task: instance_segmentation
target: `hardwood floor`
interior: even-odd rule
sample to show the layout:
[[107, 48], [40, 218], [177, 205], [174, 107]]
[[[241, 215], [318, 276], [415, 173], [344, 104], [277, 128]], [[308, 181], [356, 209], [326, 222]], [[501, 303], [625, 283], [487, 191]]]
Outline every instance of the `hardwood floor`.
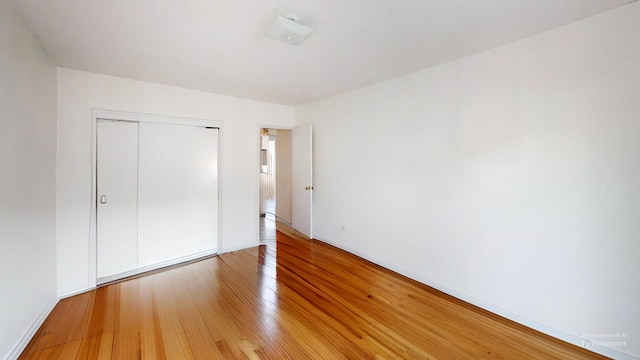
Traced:
[[295, 239], [278, 231], [277, 239], [259, 247], [226, 254], [162, 272], [110, 285], [61, 301], [56, 307], [22, 355], [21, 359], [422, 359], [587, 359], [602, 357], [536, 332], [460, 301], [318, 241]]

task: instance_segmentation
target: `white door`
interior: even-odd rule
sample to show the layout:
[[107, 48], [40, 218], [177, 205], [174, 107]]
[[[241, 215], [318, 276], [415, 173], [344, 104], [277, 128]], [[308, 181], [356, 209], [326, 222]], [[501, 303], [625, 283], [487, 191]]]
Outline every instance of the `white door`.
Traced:
[[140, 143], [138, 219], [139, 233], [138, 241], [139, 251], [139, 267], [149, 266], [184, 257], [202, 255], [207, 252], [213, 253], [217, 248], [218, 220], [218, 186], [217, 182], [218, 160], [218, 130], [213, 128], [144, 122], [140, 124]]
[[106, 120], [98, 120], [97, 125], [97, 277], [101, 278], [137, 269], [138, 256], [137, 251], [137, 201], [138, 145], [138, 123]]
[[303, 127], [292, 129], [292, 141], [291, 145], [292, 157], [292, 226], [298, 231], [311, 238], [312, 238], [312, 192], [313, 188], [312, 175], [312, 129], [310, 125]]

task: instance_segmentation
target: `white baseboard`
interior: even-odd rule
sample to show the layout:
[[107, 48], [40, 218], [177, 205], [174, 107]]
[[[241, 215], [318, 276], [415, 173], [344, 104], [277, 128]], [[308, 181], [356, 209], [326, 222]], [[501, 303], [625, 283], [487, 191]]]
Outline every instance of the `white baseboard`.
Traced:
[[36, 333], [42, 325], [54, 308], [58, 303], [61, 298], [57, 297], [52, 300], [29, 328], [23, 335], [19, 341], [5, 359], [6, 360], [14, 360], [18, 359]]
[[[586, 348], [591, 351], [614, 359], [625, 360], [639, 360], [640, 358], [633, 356], [611, 348], [592, 344], [585, 339], [554, 329], [506, 310], [485, 302], [468, 296], [434, 282], [405, 269], [391, 265], [385, 262], [361, 252], [338, 243], [333, 242], [327, 239], [315, 236], [314, 238], [388, 269], [438, 290], [461, 300], [508, 319], [545, 334], [577, 346]], [[588, 348], [585, 344], [591, 344]]]
[[219, 251], [218, 254], [223, 254], [246, 249], [259, 246], [261, 242], [251, 242], [253, 243], [249, 243], [224, 249]]
[[87, 288], [82, 288], [60, 294], [58, 294], [58, 299], [60, 300], [74, 296], [96, 289], [96, 287], [85, 287]]
[[276, 221], [283, 223], [289, 226], [293, 226], [292, 225], [291, 221], [285, 219], [280, 217], [276, 216]]

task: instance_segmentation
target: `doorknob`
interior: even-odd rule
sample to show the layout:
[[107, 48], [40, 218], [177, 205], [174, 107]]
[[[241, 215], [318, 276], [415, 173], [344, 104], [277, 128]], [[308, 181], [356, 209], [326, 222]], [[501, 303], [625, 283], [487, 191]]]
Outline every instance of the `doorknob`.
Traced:
[[101, 195], [100, 198], [100, 203], [102, 204], [106, 204], [107, 202], [106, 195]]
[[314, 189], [313, 186], [308, 186], [304, 189], [307, 190], [313, 190]]

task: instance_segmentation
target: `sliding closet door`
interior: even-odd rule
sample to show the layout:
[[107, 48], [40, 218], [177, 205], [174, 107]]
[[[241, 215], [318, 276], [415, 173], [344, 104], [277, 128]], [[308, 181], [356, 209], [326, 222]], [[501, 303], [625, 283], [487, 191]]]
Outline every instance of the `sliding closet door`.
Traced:
[[98, 120], [97, 125], [97, 252], [97, 277], [102, 278], [136, 269], [138, 260], [137, 245], [137, 184], [138, 162], [138, 123], [106, 120]]
[[217, 246], [218, 220], [218, 195], [217, 172], [218, 130], [201, 127], [153, 123], [140, 123], [138, 217], [138, 230], [139, 268], [176, 259], [215, 251]]

